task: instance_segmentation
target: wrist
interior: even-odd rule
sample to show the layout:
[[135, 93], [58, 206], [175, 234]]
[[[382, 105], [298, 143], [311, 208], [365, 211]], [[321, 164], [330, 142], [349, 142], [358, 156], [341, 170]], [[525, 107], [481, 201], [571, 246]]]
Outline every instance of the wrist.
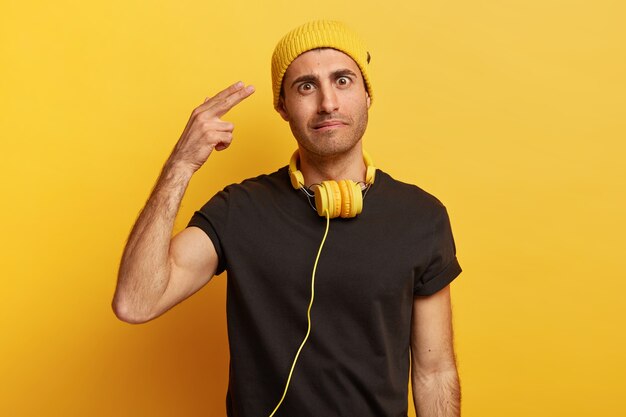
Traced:
[[163, 177], [168, 178], [173, 178], [187, 182], [191, 179], [196, 170], [192, 165], [179, 160], [168, 159], [163, 167], [162, 173]]

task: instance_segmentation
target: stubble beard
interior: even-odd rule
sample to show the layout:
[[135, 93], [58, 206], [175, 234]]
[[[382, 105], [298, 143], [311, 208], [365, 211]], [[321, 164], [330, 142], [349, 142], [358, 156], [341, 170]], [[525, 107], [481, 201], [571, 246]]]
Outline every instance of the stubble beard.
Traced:
[[336, 130], [331, 130], [320, 132], [311, 132], [307, 126], [302, 129], [290, 123], [290, 128], [300, 147], [319, 158], [326, 158], [334, 156], [339, 156], [349, 152], [359, 143], [363, 136], [367, 127], [368, 121], [368, 110], [366, 108], [354, 118], [341, 115], [337, 116], [331, 114], [319, 119], [338, 119], [347, 122], [347, 126]]

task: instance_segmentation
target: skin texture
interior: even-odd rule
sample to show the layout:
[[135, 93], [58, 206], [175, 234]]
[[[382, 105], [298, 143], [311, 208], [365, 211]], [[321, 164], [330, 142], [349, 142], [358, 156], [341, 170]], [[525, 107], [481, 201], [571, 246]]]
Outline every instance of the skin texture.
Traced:
[[411, 377], [415, 410], [418, 417], [443, 416], [460, 416], [460, 387], [453, 346], [452, 317], [450, 295], [450, 287], [446, 286], [435, 294], [423, 297], [415, 297], [413, 307], [411, 341]]
[[298, 144], [300, 155], [300, 169], [304, 174], [306, 186], [329, 179], [351, 179], [364, 182], [365, 168], [362, 157], [361, 140], [367, 125], [370, 102], [360, 70], [354, 61], [348, 55], [333, 49], [326, 48], [305, 52], [293, 61], [286, 71], [283, 81], [283, 94], [279, 102], [279, 114], [287, 121]]
[[[112, 308], [119, 319], [131, 323], [143, 323], [159, 316], [197, 291], [209, 281], [216, 271], [218, 260], [213, 243], [204, 232], [194, 227], [187, 228], [171, 238], [175, 218], [185, 191], [192, 176], [207, 160], [213, 151], [226, 149], [232, 141], [233, 125], [220, 119], [231, 109], [254, 92], [254, 88], [238, 82], [206, 101], [194, 110], [181, 136], [168, 159], [146, 204], [133, 227], [122, 257]], [[364, 182], [366, 169], [363, 162], [361, 141], [367, 125], [370, 101], [358, 66], [346, 55], [331, 48], [306, 52], [293, 61], [285, 75], [279, 113], [288, 122], [297, 141], [300, 154], [300, 168], [308, 185], [331, 179], [350, 179]], [[460, 390], [454, 355], [451, 318], [450, 291], [448, 286], [433, 295], [414, 298], [411, 334], [412, 385], [415, 408], [419, 417], [454, 417], [460, 415]]]
[[226, 149], [232, 141], [233, 124], [220, 120], [228, 111], [254, 92], [254, 87], [236, 83], [211, 98], [205, 99], [204, 103], [194, 109], [184, 130], [167, 161], [147, 202], [132, 230], [124, 250], [118, 274], [118, 281], [112, 304], [113, 309], [118, 318], [129, 323], [144, 323], [162, 314], [197, 291], [210, 280], [216, 271], [218, 259], [214, 246], [206, 234], [198, 228], [187, 228], [171, 239], [174, 222], [181, 201], [193, 173], [202, 166], [213, 151]]

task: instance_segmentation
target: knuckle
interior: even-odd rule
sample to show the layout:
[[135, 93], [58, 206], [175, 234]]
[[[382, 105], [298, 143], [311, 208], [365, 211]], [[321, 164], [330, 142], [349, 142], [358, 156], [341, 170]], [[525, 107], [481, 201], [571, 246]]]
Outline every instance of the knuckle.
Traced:
[[224, 105], [225, 106], [229, 108], [234, 104], [235, 100], [234, 96], [229, 96], [223, 101]]
[[200, 122], [199, 125], [200, 130], [204, 132], [208, 132], [212, 130], [211, 123], [208, 121], [204, 120]]
[[196, 116], [202, 114], [203, 109], [203, 105], [198, 105], [197, 108], [196, 106], [192, 112], [192, 114]]

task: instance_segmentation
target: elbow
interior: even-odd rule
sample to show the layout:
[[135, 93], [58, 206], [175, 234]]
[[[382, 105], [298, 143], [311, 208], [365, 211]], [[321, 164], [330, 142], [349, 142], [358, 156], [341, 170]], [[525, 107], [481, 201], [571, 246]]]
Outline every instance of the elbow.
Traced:
[[453, 363], [448, 365], [434, 368], [425, 369], [417, 367], [413, 368], [412, 374], [413, 376], [412, 381], [415, 386], [428, 386], [439, 385], [443, 383], [447, 385], [458, 385], [459, 377], [457, 368]]
[[141, 312], [136, 309], [131, 308], [128, 303], [123, 302], [116, 297], [113, 300], [112, 305], [112, 309], [116, 317], [121, 321], [131, 324], [142, 324], [147, 322], [153, 319], [153, 317], [147, 314]]

